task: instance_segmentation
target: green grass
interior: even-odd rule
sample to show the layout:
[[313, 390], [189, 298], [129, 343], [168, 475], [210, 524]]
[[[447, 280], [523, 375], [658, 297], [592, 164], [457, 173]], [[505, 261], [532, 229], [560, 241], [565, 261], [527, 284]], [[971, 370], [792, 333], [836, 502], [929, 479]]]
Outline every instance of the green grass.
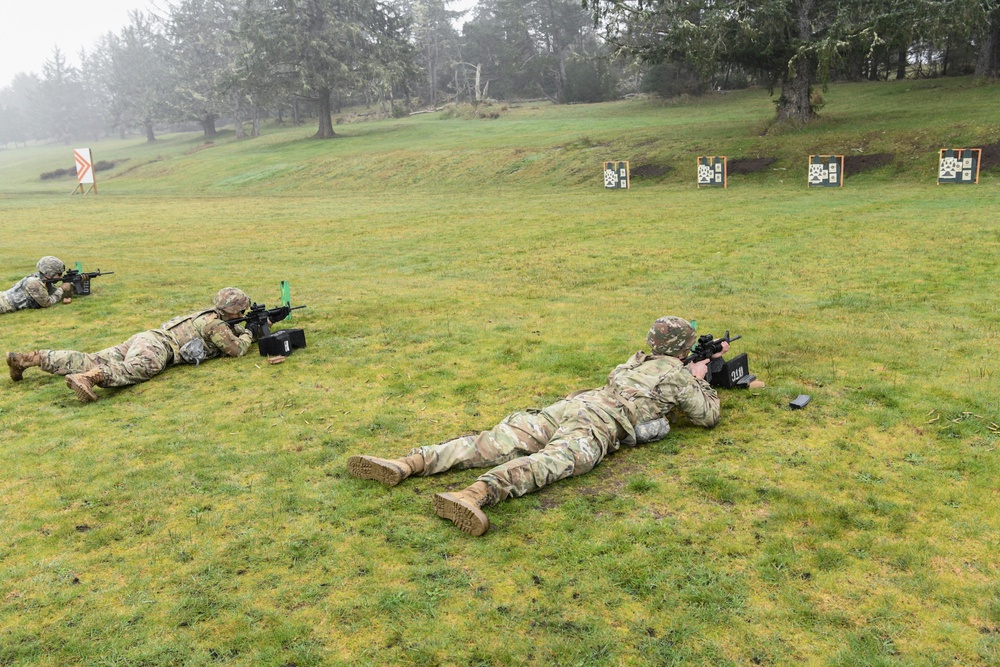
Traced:
[[[250, 357], [170, 370], [148, 383], [81, 405], [59, 379], [30, 370], [19, 385], [0, 379], [0, 664], [536, 665], [895, 665], [1000, 664], [996, 428], [1000, 418], [997, 175], [986, 171], [978, 187], [935, 186], [937, 148], [996, 142], [998, 87], [944, 80], [830, 87], [823, 118], [805, 131], [766, 127], [773, 108], [764, 92], [750, 91], [667, 105], [640, 101], [588, 106], [505, 108], [496, 121], [424, 116], [336, 127], [343, 139], [313, 143], [309, 128], [271, 128], [258, 140], [237, 143], [228, 134], [206, 149], [195, 135], [173, 135], [151, 147], [131, 140], [93, 145], [96, 159], [128, 160], [99, 178], [99, 196], [69, 198], [72, 181], [40, 181], [37, 174], [70, 164], [65, 145], [0, 152], [0, 280], [13, 283], [46, 253], [115, 272], [73, 305], [3, 316], [0, 349], [100, 349], [208, 301], [216, 290], [232, 283], [271, 306], [280, 279], [290, 280], [310, 346], [276, 367]], [[495, 528], [482, 539], [469, 538], [432, 514], [432, 494], [471, 483], [473, 470], [411, 480], [391, 490], [347, 477], [344, 461], [354, 453], [392, 455], [491, 425], [506, 414], [602, 383], [608, 370], [641, 347], [649, 323], [664, 313], [697, 318], [702, 332], [735, 332], [767, 389], [723, 394], [723, 422], [712, 431], [677, 424], [664, 442], [612, 455], [591, 473], [488, 510]], [[896, 152], [894, 165], [848, 179], [842, 191], [808, 191], [804, 186], [806, 153]], [[694, 189], [696, 155], [776, 156], [775, 171], [731, 179], [727, 192]], [[674, 171], [622, 193], [602, 190], [599, 164], [607, 158], [674, 166]], [[786, 406], [800, 392], [814, 397], [801, 412]]]

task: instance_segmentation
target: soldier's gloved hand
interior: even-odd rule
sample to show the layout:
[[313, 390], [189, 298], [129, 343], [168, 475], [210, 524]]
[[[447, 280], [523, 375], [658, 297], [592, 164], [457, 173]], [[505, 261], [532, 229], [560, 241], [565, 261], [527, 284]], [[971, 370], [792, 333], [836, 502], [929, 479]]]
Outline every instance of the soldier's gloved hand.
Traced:
[[73, 284], [69, 282], [64, 282], [61, 287], [61, 288], [64, 293], [64, 294], [68, 294], [72, 293], [73, 289]]
[[248, 322], [246, 325], [246, 329], [250, 332], [252, 337], [255, 339], [259, 337], [260, 333], [260, 325], [256, 322]]
[[704, 379], [707, 373], [709, 362], [709, 358], [704, 360], [692, 363], [687, 366], [692, 376], [699, 379]]

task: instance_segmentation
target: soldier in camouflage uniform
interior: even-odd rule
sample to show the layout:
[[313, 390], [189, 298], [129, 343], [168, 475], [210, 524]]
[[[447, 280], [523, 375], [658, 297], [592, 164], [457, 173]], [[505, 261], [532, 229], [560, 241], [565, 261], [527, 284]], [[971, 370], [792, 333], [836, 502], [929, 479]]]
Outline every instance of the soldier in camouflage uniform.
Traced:
[[156, 329], [135, 334], [122, 344], [91, 354], [66, 350], [40, 350], [28, 353], [7, 353], [7, 359], [11, 380], [21, 381], [25, 368], [38, 367], [45, 372], [66, 376], [67, 385], [83, 403], [98, 400], [93, 387], [124, 387], [147, 381], [172, 364], [195, 363], [221, 355], [233, 357], [242, 356], [249, 348], [259, 332], [248, 331], [239, 325], [226, 325], [225, 320], [239, 318], [250, 305], [248, 296], [239, 289], [230, 287], [219, 291], [214, 299], [214, 307], [173, 318]]
[[[436, 513], [471, 535], [483, 535], [490, 525], [481, 507], [524, 495], [567, 477], [584, 474], [621, 445], [631, 446], [663, 438], [669, 430], [668, 415], [677, 407], [696, 425], [712, 428], [720, 418], [720, 402], [716, 391], [704, 380], [709, 360], [685, 365], [681, 359], [686, 356], [698, 338], [692, 326], [682, 318], [669, 316], [655, 321], [646, 338], [652, 353], [638, 352], [611, 372], [604, 387], [572, 395], [540, 411], [515, 412], [491, 430], [434, 445], [415, 448], [404, 458], [391, 460], [368, 456], [352, 456], [347, 465], [351, 475], [393, 486], [411, 475], [432, 475], [452, 469], [492, 467], [471, 486], [456, 493], [439, 493], [433, 498]], [[729, 350], [726, 342], [717, 357]]]
[[8, 290], [0, 293], [0, 314], [10, 313], [18, 310], [48, 308], [63, 299], [64, 293], [69, 294], [69, 286], [58, 286], [57, 283], [48, 284], [44, 281], [60, 277], [65, 271], [65, 264], [57, 258], [52, 256], [47, 256], [40, 259], [36, 266], [37, 272], [27, 276], [16, 283]]

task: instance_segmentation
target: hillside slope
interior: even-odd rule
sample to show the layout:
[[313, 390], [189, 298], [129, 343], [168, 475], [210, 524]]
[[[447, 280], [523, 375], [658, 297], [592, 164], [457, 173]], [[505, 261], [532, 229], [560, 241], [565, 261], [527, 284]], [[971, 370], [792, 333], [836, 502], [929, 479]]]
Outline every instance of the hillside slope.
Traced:
[[[980, 146], [1000, 141], [1000, 123], [993, 111], [1000, 97], [998, 85], [976, 85], [968, 78], [881, 83], [839, 84], [829, 88], [820, 118], [804, 130], [769, 126], [773, 106], [764, 91], [750, 90], [668, 103], [637, 101], [556, 107], [547, 104], [495, 105], [488, 109], [500, 115], [495, 119], [441, 113], [336, 126], [341, 138], [324, 142], [307, 140], [309, 127], [267, 128], [259, 139], [236, 142], [231, 132], [206, 145], [198, 134], [171, 135], [151, 146], [136, 140], [105, 142], [93, 145], [95, 159], [117, 162], [116, 169], [99, 174], [99, 187], [108, 194], [171, 192], [226, 194], [306, 193], [371, 187], [408, 189], [589, 187], [595, 183], [603, 160], [627, 160], [640, 176], [635, 185], [643, 186], [642, 172], [658, 174], [648, 182], [691, 185], [696, 156], [723, 154], [731, 158], [775, 158], [765, 174], [751, 181], [804, 178], [806, 156], [813, 153], [843, 154], [849, 157], [891, 153], [890, 165], [881, 171], [884, 178], [934, 179], [939, 148]], [[0, 151], [0, 192], [60, 192], [73, 182], [68, 177], [56, 182], [39, 181], [39, 174], [72, 165], [71, 154], [63, 145], [41, 149]]]

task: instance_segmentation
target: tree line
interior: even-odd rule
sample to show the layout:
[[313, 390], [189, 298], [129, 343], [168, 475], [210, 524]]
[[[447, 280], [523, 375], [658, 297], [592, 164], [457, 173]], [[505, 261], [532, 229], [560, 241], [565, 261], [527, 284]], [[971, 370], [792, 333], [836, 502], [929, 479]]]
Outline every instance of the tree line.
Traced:
[[671, 95], [762, 85], [777, 91], [777, 118], [807, 122], [818, 110], [813, 86], [833, 80], [876, 80], [973, 74], [994, 79], [1000, 66], [1000, 0], [583, 0], [481, 0], [459, 31], [455, 26], [462, 13], [448, 9], [449, 0], [176, 0], [160, 13], [132, 12], [126, 25], [81, 51], [75, 67], [57, 47], [38, 73], [20, 73], [0, 91], [0, 145], [23, 144], [30, 140], [71, 141], [139, 131], [154, 142], [158, 129], [196, 122], [210, 140], [220, 119], [233, 124], [238, 138], [258, 136], [264, 117], [297, 124], [314, 118], [317, 139], [335, 136], [333, 115], [348, 105], [377, 106], [383, 113], [399, 115], [452, 102], [546, 98], [558, 103], [602, 101], [637, 92]]
[[605, 38], [622, 54], [627, 54], [649, 63], [670, 64], [716, 86], [729, 85], [730, 77], [745, 78], [781, 91], [776, 101], [777, 119], [807, 122], [816, 114], [817, 103], [812, 86], [834, 80], [883, 80], [925, 76], [968, 75], [996, 78], [1000, 51], [1000, 3], [996, 0], [582, 0], [606, 29]]

